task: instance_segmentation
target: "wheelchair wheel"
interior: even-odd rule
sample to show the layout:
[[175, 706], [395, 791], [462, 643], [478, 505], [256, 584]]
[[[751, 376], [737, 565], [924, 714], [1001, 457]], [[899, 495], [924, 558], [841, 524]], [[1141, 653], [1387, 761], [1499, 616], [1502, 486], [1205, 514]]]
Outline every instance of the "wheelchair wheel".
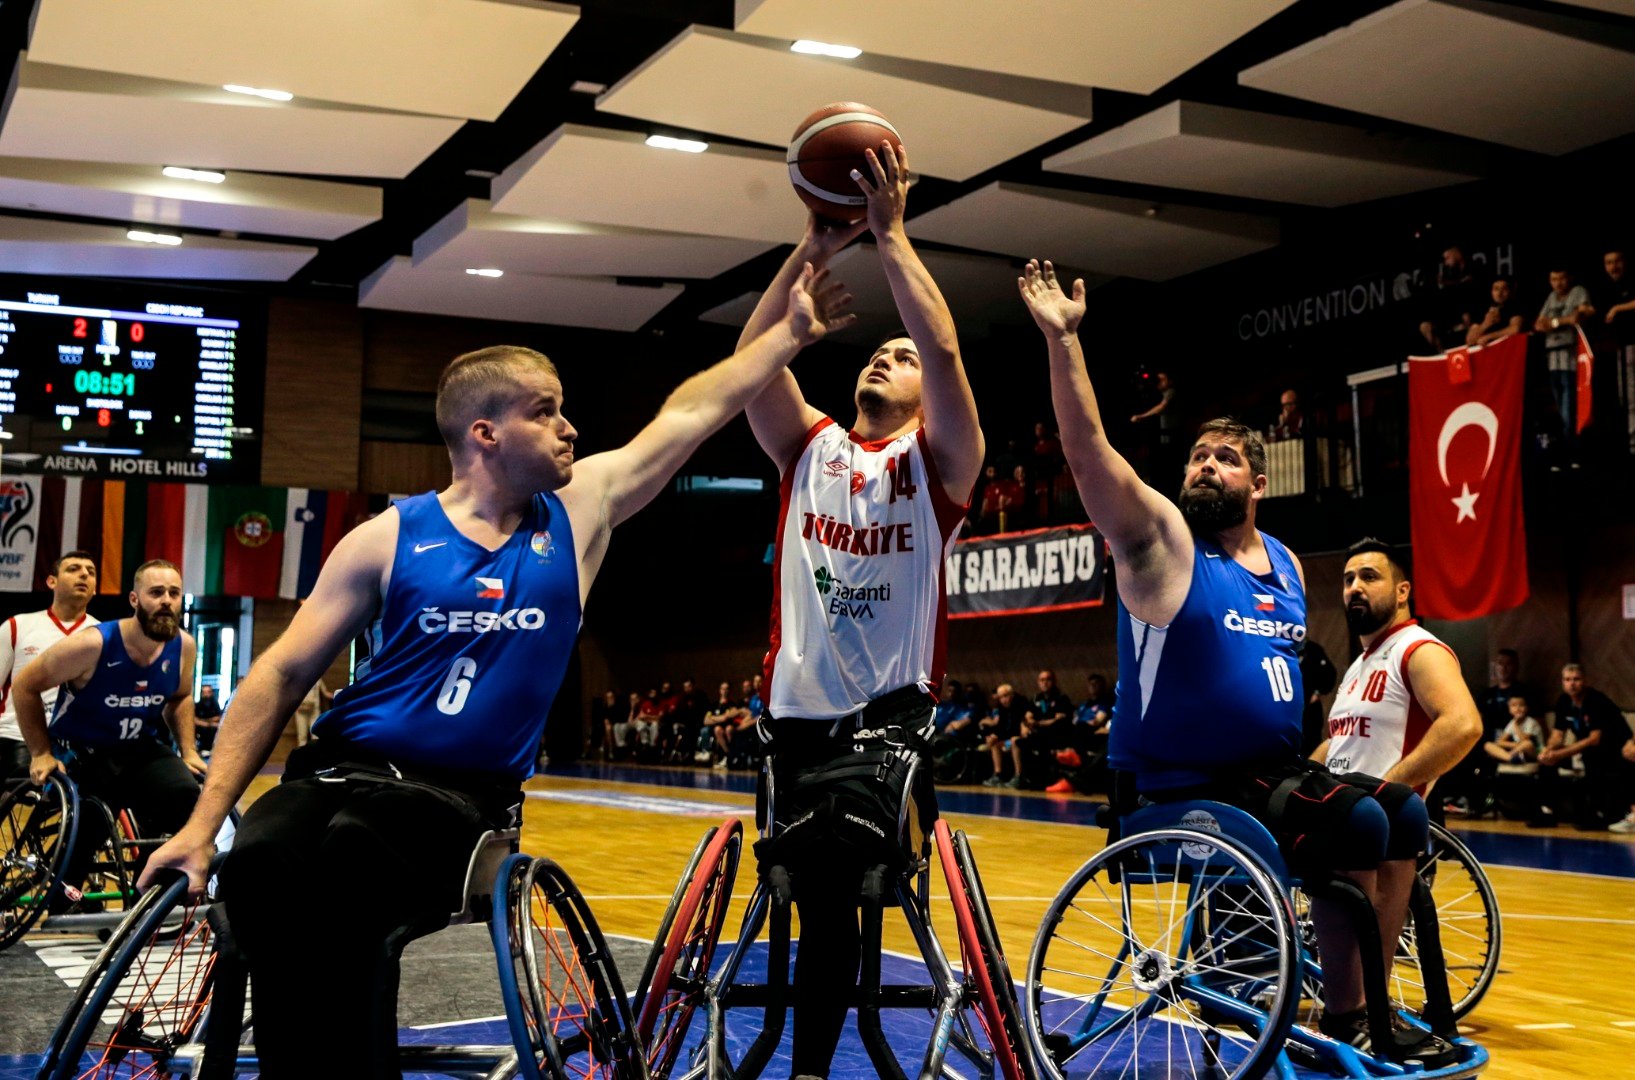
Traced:
[[147, 891], [122, 921], [82, 981], [51, 1042], [38, 1075], [43, 1080], [80, 1080], [97, 1077], [159, 1077], [171, 1075], [169, 1063], [177, 1047], [200, 1040], [212, 989], [215, 959], [214, 939], [202, 906], [189, 900], [186, 876], [172, 873]]
[[42, 787], [23, 782], [0, 796], [0, 951], [21, 938], [44, 913], [63, 863], [73, 844], [76, 796], [60, 774], [54, 773]]
[[951, 834], [947, 823], [939, 818], [934, 827], [937, 848], [948, 887], [959, 936], [962, 969], [976, 990], [978, 1019], [1005, 1080], [1036, 1080], [1037, 1074], [1026, 1048], [1013, 982], [1001, 949], [982, 886], [963, 831]]
[[742, 824], [735, 818], [712, 829], [677, 888], [636, 996], [637, 1029], [652, 1076], [668, 1076], [682, 1048], [692, 1015], [703, 1000], [714, 952], [723, 927], [742, 847]]
[[1284, 1043], [1300, 994], [1300, 959], [1289, 897], [1256, 855], [1226, 836], [1183, 829], [1163, 829], [1127, 837], [1096, 854], [1070, 878], [1047, 911], [1029, 956], [1025, 1021], [1029, 1043], [1045, 1080], [1087, 1076], [1259, 1078], [1271, 1068]]
[[970, 768], [972, 751], [965, 743], [955, 737], [937, 736], [931, 742], [931, 765], [934, 782], [939, 785], [952, 785], [964, 781]]
[[519, 1074], [528, 1080], [565, 1080], [594, 1077], [609, 1080], [645, 1080], [647, 1069], [633, 1032], [629, 1007], [612, 958], [591, 912], [565, 872], [551, 860], [514, 854], [503, 865], [496, 885], [491, 929], [498, 962], [501, 990], [518, 1058]]
[[[1430, 888], [1437, 912], [1449, 994], [1455, 1019], [1462, 1018], [1475, 1008], [1490, 987], [1499, 967], [1502, 938], [1501, 918], [1496, 896], [1478, 860], [1457, 837], [1433, 822], [1429, 850], [1419, 861], [1418, 872]], [[1419, 961], [1411, 915], [1400, 943], [1393, 978], [1392, 995], [1404, 1008], [1420, 1013], [1425, 1003], [1424, 977]]]

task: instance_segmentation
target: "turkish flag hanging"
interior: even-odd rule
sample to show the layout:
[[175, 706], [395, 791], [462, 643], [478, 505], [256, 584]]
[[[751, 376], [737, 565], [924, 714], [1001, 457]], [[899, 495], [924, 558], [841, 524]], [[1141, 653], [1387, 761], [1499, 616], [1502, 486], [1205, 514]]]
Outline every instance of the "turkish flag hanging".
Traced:
[[1414, 558], [1414, 595], [1418, 615], [1443, 619], [1471, 619], [1517, 607], [1529, 596], [1520, 468], [1527, 336], [1515, 335], [1483, 347], [1456, 350], [1436, 357], [1412, 357], [1409, 365], [1410, 489], [1411, 528]]
[[1587, 337], [1581, 327], [1575, 326], [1577, 337], [1576, 360], [1576, 418], [1575, 432], [1581, 434], [1590, 423], [1593, 415], [1593, 368], [1594, 356]]

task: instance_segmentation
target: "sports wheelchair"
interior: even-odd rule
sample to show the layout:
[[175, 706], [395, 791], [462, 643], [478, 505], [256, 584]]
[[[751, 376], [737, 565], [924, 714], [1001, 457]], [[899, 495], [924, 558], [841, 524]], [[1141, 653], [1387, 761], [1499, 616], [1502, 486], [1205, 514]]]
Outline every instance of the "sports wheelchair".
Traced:
[[[1475, 881], [1484, 906], [1491, 904], [1491, 890], [1464, 846], [1440, 830], [1412, 890], [1406, 959], [1399, 944], [1397, 1001], [1389, 996], [1375, 913], [1362, 891], [1341, 877], [1293, 877], [1267, 828], [1243, 811], [1214, 801], [1185, 801], [1143, 807], [1125, 815], [1103, 814], [1110, 842], [1069, 879], [1050, 906], [1036, 936], [1027, 966], [1025, 1031], [1046, 1080], [1101, 1075], [1191, 1076], [1250, 1080], [1270, 1074], [1293, 1080], [1296, 1065], [1331, 1076], [1451, 1078], [1476, 1076], [1487, 1064], [1487, 1051], [1457, 1034], [1454, 988], [1467, 1012], [1491, 981], [1498, 957], [1498, 912], [1494, 905], [1477, 915], [1461, 885]], [[1334, 898], [1356, 924], [1373, 1053], [1363, 1052], [1298, 1025], [1305, 996], [1320, 988], [1321, 964], [1290, 892]], [[1479, 971], [1465, 982], [1446, 975], [1438, 913], [1445, 900], [1457, 914], [1487, 920], [1490, 928], [1479, 951], [1461, 942], [1459, 957], [1479, 953]], [[1415, 1032], [1434, 1034], [1452, 1047], [1452, 1059], [1426, 1063], [1410, 1050]]]
[[[94, 932], [105, 939], [136, 900], [135, 881], [144, 859], [167, 837], [142, 837], [134, 816], [127, 810], [116, 811], [99, 798], [82, 796], [73, 780], [58, 770], [41, 786], [26, 780], [15, 781], [0, 799], [0, 951], [10, 946], [31, 930], [65, 933]], [[69, 888], [61, 881], [66, 861], [90, 821], [105, 840], [91, 856], [82, 887]], [[236, 813], [224, 826], [217, 846], [229, 848], [237, 817]], [[63, 914], [47, 914], [54, 905], [68, 908]]]
[[[510, 1045], [399, 1046], [399, 1062], [404, 1070], [467, 1077], [565, 1080], [588, 1076], [641, 1080], [647, 1075], [633, 1033], [630, 1010], [602, 934], [579, 892], [557, 863], [517, 853], [517, 830], [484, 833], [468, 861], [462, 909], [447, 917], [399, 928], [385, 944], [393, 959], [413, 940], [450, 925], [487, 922], [495, 950], [501, 993], [513, 1039]], [[79, 986], [50, 1043], [36, 1079], [189, 1076], [220, 1079], [257, 1068], [254, 1046], [244, 1044], [254, 1020], [245, 1010], [253, 989], [221, 904], [190, 901], [186, 878], [172, 872], [142, 895], [118, 927]]]
[[[912, 749], [897, 748], [852, 754], [829, 769], [829, 775], [875, 783], [896, 802], [897, 868], [876, 864], [861, 875], [861, 975], [850, 1004], [856, 1011], [858, 1029], [875, 1072], [889, 1080], [902, 1080], [904, 1072], [882, 1032], [882, 1008], [916, 1009], [931, 1013], [931, 1039], [916, 1074], [924, 1080], [957, 1073], [944, 1062], [951, 1044], [987, 1078], [997, 1070], [1008, 1080], [1035, 1080], [1037, 1075], [1023, 1042], [1020, 1009], [966, 836], [938, 819], [930, 833], [918, 828], [917, 798], [920, 758]], [[670, 904], [636, 996], [639, 1035], [647, 1049], [650, 1075], [754, 1080], [765, 1069], [782, 1037], [788, 1013], [791, 912], [794, 890], [788, 866], [765, 859], [736, 941], [712, 978], [711, 966], [742, 844], [741, 825], [730, 818], [702, 839]], [[888, 905], [900, 908], [931, 976], [929, 985], [882, 985], [883, 911]], [[931, 850], [933, 846], [948, 886], [959, 937], [962, 973], [951, 966], [930, 920]], [[778, 771], [771, 757], [763, 766], [761, 818], [763, 842], [791, 829], [778, 814]], [[736, 1062], [728, 1045], [728, 1014], [733, 1009], [755, 1009], [761, 1014], [758, 1033]], [[766, 982], [742, 981], [745, 957], [765, 928], [770, 935]], [[687, 1043], [689, 1020], [701, 1010], [705, 1021], [702, 1039]]]

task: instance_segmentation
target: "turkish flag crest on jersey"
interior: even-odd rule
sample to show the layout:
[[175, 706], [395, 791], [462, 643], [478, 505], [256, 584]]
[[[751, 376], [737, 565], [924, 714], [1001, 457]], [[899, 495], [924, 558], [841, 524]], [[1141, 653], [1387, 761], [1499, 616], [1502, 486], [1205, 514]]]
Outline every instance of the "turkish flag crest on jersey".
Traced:
[[1458, 356], [1414, 357], [1409, 361], [1410, 500], [1416, 610], [1423, 617], [1467, 620], [1506, 610], [1523, 603], [1529, 595], [1521, 485], [1520, 459], [1527, 336], [1517, 334], [1484, 347], [1458, 350]]

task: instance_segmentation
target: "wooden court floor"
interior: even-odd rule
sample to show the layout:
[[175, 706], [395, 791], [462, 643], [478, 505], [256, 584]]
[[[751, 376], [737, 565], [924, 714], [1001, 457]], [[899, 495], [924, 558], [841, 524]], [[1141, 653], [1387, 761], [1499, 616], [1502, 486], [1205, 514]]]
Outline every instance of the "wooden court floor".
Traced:
[[[1499, 1080], [1562, 1080], [1590, 1076], [1608, 1079], [1635, 1076], [1635, 995], [1629, 987], [1635, 964], [1635, 878], [1489, 865], [1487, 869], [1504, 915], [1502, 972], [1464, 1028], [1491, 1051], [1488, 1075]], [[727, 933], [732, 934], [753, 886], [753, 799], [749, 794], [605, 780], [542, 776], [529, 781], [523, 836], [524, 851], [551, 857], [563, 865], [586, 895], [605, 933], [651, 938], [689, 854], [706, 828], [732, 813], [741, 818], [747, 833]], [[1046, 907], [1068, 874], [1104, 843], [1104, 832], [1094, 827], [946, 812], [950, 826], [967, 831], [1012, 969], [1019, 972]], [[885, 947], [915, 955], [914, 945], [899, 917], [887, 911]], [[957, 938], [945, 904], [934, 904], [934, 922], [943, 945], [958, 961]], [[939, 872], [933, 871], [933, 895], [947, 896]], [[251, 798], [275, 781], [263, 776], [250, 791]], [[1520, 827], [1482, 824], [1472, 828], [1524, 832]], [[1559, 842], [1577, 841], [1569, 830]]]

